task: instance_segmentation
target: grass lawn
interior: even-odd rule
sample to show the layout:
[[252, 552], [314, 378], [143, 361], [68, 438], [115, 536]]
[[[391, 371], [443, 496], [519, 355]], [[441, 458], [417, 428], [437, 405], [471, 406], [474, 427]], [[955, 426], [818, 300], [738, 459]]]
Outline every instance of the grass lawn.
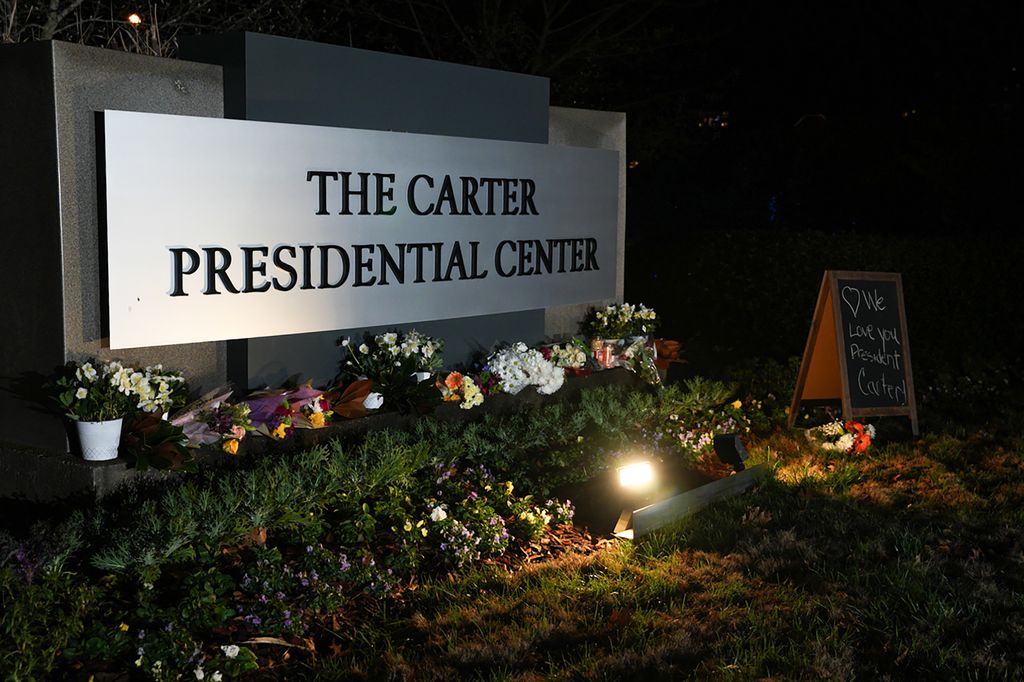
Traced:
[[510, 572], [504, 564], [482, 565], [467, 574], [431, 579], [394, 602], [376, 605], [373, 616], [339, 637], [337, 649], [287, 667], [287, 678], [440, 679], [1020, 679], [1024, 674], [1024, 504], [1024, 471], [1019, 438], [925, 434], [919, 441], [880, 443], [866, 456], [835, 456], [816, 449], [795, 433], [778, 433], [753, 444], [752, 457], [769, 464], [774, 474], [756, 488], [637, 542], [619, 541], [520, 565]]

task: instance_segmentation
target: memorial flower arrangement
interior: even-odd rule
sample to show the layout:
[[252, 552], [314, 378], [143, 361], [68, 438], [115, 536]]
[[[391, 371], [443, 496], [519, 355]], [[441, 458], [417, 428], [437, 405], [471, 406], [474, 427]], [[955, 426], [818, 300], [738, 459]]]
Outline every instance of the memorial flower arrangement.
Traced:
[[652, 334], [655, 330], [659, 321], [656, 312], [642, 304], [638, 306], [628, 303], [609, 305], [602, 309], [590, 309], [584, 321], [584, 331], [593, 338], [618, 339]]
[[656, 386], [661, 384], [661, 379], [656, 362], [655, 352], [651, 347], [647, 346], [644, 340], [638, 340], [628, 346], [622, 355], [620, 364], [636, 374], [647, 383]]
[[487, 373], [499, 379], [498, 390], [514, 395], [527, 386], [537, 386], [537, 392], [544, 395], [552, 394], [561, 388], [564, 382], [565, 374], [564, 370], [546, 359], [540, 351], [528, 348], [524, 342], [518, 342], [509, 347], [495, 352], [487, 360], [486, 367]]
[[312, 428], [322, 428], [329, 424], [334, 414], [329, 403], [322, 394], [313, 398], [301, 407], [300, 413], [305, 421]]
[[251, 407], [245, 402], [234, 404], [227, 401], [233, 391], [229, 388], [219, 388], [207, 393], [193, 404], [171, 417], [170, 423], [181, 428], [188, 440], [189, 447], [195, 448], [207, 445], [218, 444], [223, 451], [232, 455], [237, 454], [240, 443], [253, 428], [250, 418]]
[[461, 409], [471, 409], [483, 403], [484, 395], [472, 376], [462, 374], [458, 372], [451, 372], [443, 379], [438, 379], [435, 384], [442, 395], [442, 399], [447, 402], [454, 402], [459, 401]]
[[[366, 335], [362, 343], [356, 343], [352, 338], [342, 337], [337, 342], [342, 351], [341, 369], [338, 378], [345, 380], [371, 379], [375, 390], [392, 406], [399, 409], [406, 409], [421, 400], [427, 399], [424, 389], [418, 385], [431, 378], [443, 363], [443, 341], [412, 330], [405, 334], [395, 331], [374, 335]], [[425, 388], [432, 389], [429, 383]]]
[[291, 437], [295, 428], [319, 428], [309, 416], [317, 414], [321, 416], [313, 418], [321, 426], [325, 425], [328, 417], [321, 402], [323, 398], [322, 392], [308, 385], [293, 389], [282, 389], [262, 391], [252, 395], [245, 401], [250, 409], [249, 417], [254, 431], [262, 435], [281, 440]]
[[826, 450], [845, 454], [864, 453], [869, 449], [876, 435], [876, 430], [873, 425], [850, 421], [836, 420], [807, 430], [807, 437], [811, 440], [817, 442], [820, 447]]
[[562, 346], [558, 344], [543, 347], [541, 351], [544, 357], [556, 366], [566, 369], [578, 370], [584, 368], [588, 361], [588, 355], [582, 345], [582, 341], [574, 339]]
[[66, 374], [58, 378], [54, 384], [57, 401], [66, 417], [74, 421], [102, 421], [115, 419], [126, 416], [132, 412], [163, 413], [177, 403], [183, 402], [185, 380], [179, 373], [163, 371], [160, 365], [145, 368], [139, 371], [115, 361], [103, 363], [88, 361], [79, 365], [75, 363], [69, 366]]
[[180, 407], [184, 402], [186, 392], [185, 387], [185, 380], [180, 372], [170, 371], [164, 371], [160, 364], [145, 368], [141, 371], [132, 371], [129, 376], [133, 391], [138, 397], [137, 408], [143, 412], [164, 414], [174, 407]]

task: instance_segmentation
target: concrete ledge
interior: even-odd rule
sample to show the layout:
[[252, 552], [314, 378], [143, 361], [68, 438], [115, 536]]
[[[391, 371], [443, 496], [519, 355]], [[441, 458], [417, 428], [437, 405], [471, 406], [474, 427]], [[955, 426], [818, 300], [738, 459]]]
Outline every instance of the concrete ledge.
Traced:
[[[195, 453], [201, 467], [222, 465], [269, 453], [299, 451], [336, 439], [347, 441], [359, 439], [369, 432], [385, 429], [408, 430], [417, 419], [430, 417], [468, 422], [482, 419], [485, 414], [505, 415], [546, 404], [578, 401], [583, 390], [600, 386], [621, 385], [643, 390], [649, 388], [637, 376], [623, 369], [614, 369], [584, 377], [568, 378], [564, 386], [552, 396], [541, 396], [529, 387], [516, 396], [504, 394], [490, 397], [480, 406], [472, 410], [462, 410], [457, 405], [440, 403], [431, 414], [419, 416], [386, 412], [352, 420], [344, 420], [321, 429], [297, 429], [292, 437], [283, 442], [263, 437], [250, 437], [243, 440], [236, 456], [228, 456], [217, 448], [200, 448]], [[108, 495], [127, 482], [145, 479], [173, 478], [179, 474], [152, 470], [141, 472], [133, 468], [122, 457], [108, 462], [89, 462], [69, 453], [54, 453], [0, 442], [0, 497], [44, 502], [81, 497], [99, 498]]]

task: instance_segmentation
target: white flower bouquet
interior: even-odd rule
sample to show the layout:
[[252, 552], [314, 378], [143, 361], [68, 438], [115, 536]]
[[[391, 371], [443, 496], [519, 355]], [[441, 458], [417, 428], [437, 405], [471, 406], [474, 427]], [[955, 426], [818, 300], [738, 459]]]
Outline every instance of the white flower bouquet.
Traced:
[[547, 360], [540, 351], [528, 348], [525, 343], [517, 342], [510, 347], [495, 352], [488, 358], [485, 369], [498, 378], [500, 390], [515, 395], [528, 386], [536, 386], [538, 393], [548, 395], [557, 391], [564, 382], [564, 369]]

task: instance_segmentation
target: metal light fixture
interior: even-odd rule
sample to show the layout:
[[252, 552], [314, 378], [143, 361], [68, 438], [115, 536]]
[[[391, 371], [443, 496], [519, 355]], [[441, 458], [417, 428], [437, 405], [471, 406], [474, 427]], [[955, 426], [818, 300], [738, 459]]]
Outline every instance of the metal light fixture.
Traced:
[[633, 540], [697, 511], [717, 500], [737, 494], [748, 488], [767, 472], [767, 467], [762, 464], [746, 469], [744, 462], [750, 457], [738, 434], [727, 434], [714, 437], [714, 449], [720, 460], [732, 466], [737, 473], [673, 495], [670, 485], [656, 484], [653, 466], [650, 461], [640, 461], [618, 468], [620, 489], [628, 495], [622, 502], [625, 506], [612, 533], [619, 537]]
[[650, 489], [655, 481], [655, 474], [653, 465], [650, 461], [644, 460], [631, 463], [618, 468], [618, 479], [621, 486], [631, 492], [642, 492]]

